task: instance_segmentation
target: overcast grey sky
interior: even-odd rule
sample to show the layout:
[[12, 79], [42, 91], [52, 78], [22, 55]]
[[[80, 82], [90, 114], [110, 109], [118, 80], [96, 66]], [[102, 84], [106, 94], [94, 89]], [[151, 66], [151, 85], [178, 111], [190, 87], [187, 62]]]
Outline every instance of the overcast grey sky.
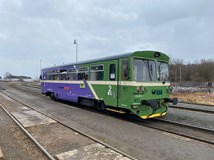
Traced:
[[157, 50], [167, 53], [170, 57], [182, 59], [186, 62], [204, 59], [214, 59], [214, 0], [0, 0], [0, 76], [3, 76], [6, 71], [16, 75], [26, 75], [35, 78], [40, 67], [40, 58], [42, 61], [42, 67], [47, 67], [55, 64], [58, 65], [74, 62], [76, 58], [75, 51], [74, 39], [78, 39], [79, 47], [79, 61], [129, 52], [139, 50]]

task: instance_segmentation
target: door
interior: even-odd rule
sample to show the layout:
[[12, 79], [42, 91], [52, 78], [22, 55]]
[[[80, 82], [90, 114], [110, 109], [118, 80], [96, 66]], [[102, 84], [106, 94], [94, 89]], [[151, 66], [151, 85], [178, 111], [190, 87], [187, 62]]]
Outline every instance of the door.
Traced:
[[132, 93], [132, 88], [130, 86], [130, 63], [128, 58], [123, 58], [125, 59], [120, 59], [119, 66], [119, 74], [118, 93], [118, 107], [127, 108], [131, 105], [130, 103], [132, 99], [133, 94]]
[[107, 65], [108, 67], [108, 80], [106, 87], [106, 97], [105, 104], [111, 106], [118, 107], [118, 64], [119, 60], [112, 60], [114, 61], [109, 61], [111, 62]]

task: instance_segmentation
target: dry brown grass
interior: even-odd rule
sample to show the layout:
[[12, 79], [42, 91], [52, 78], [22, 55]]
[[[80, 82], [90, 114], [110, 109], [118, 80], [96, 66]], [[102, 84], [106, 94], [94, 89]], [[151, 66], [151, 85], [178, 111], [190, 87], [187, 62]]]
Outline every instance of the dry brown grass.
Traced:
[[214, 107], [214, 96], [213, 92], [212, 94], [207, 93], [203, 93], [197, 92], [199, 93], [173, 93], [172, 92], [171, 97], [176, 97], [180, 100], [179, 101], [183, 102], [192, 103], [200, 104], [209, 105], [213, 105]]

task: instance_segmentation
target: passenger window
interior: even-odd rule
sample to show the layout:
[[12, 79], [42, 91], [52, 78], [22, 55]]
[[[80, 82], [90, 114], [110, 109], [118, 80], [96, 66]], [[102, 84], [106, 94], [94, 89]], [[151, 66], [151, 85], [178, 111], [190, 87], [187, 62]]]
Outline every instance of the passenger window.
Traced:
[[69, 69], [68, 72], [68, 80], [76, 80], [77, 71], [76, 68], [71, 68], [73, 69]]
[[104, 69], [103, 65], [95, 65], [97, 66], [92, 66], [91, 69], [90, 73], [91, 71], [91, 80], [103, 80], [104, 78], [104, 74], [103, 67]]
[[129, 79], [129, 74], [128, 63], [128, 59], [124, 59], [123, 61], [122, 59], [122, 80], [126, 80]]
[[60, 80], [66, 80], [67, 70], [65, 69], [61, 70], [60, 71]]
[[49, 71], [48, 70], [46, 79], [48, 80], [52, 80], [52, 71]]
[[89, 71], [88, 67], [79, 67], [78, 72], [78, 80], [88, 80], [88, 69]]
[[111, 80], [115, 80], [116, 78], [116, 65], [115, 64], [111, 64], [110, 66], [109, 73], [109, 79]]
[[59, 80], [59, 70], [54, 70], [53, 73], [53, 80]]

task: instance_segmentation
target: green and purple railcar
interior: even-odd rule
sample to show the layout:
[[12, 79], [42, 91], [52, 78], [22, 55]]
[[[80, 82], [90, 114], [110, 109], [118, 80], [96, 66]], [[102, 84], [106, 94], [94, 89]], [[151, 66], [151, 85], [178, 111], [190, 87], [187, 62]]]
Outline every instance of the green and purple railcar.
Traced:
[[42, 69], [41, 73], [41, 92], [56, 100], [60, 99], [98, 108], [102, 110], [107, 110], [120, 113], [131, 113], [139, 116], [144, 119], [162, 116], [166, 114], [168, 107], [168, 102], [176, 103], [176, 99], [170, 99], [170, 90], [171, 92], [170, 84], [168, 80], [169, 76], [169, 57], [163, 53], [155, 51], [137, 51], [135, 52], [99, 59], [52, 67]]

